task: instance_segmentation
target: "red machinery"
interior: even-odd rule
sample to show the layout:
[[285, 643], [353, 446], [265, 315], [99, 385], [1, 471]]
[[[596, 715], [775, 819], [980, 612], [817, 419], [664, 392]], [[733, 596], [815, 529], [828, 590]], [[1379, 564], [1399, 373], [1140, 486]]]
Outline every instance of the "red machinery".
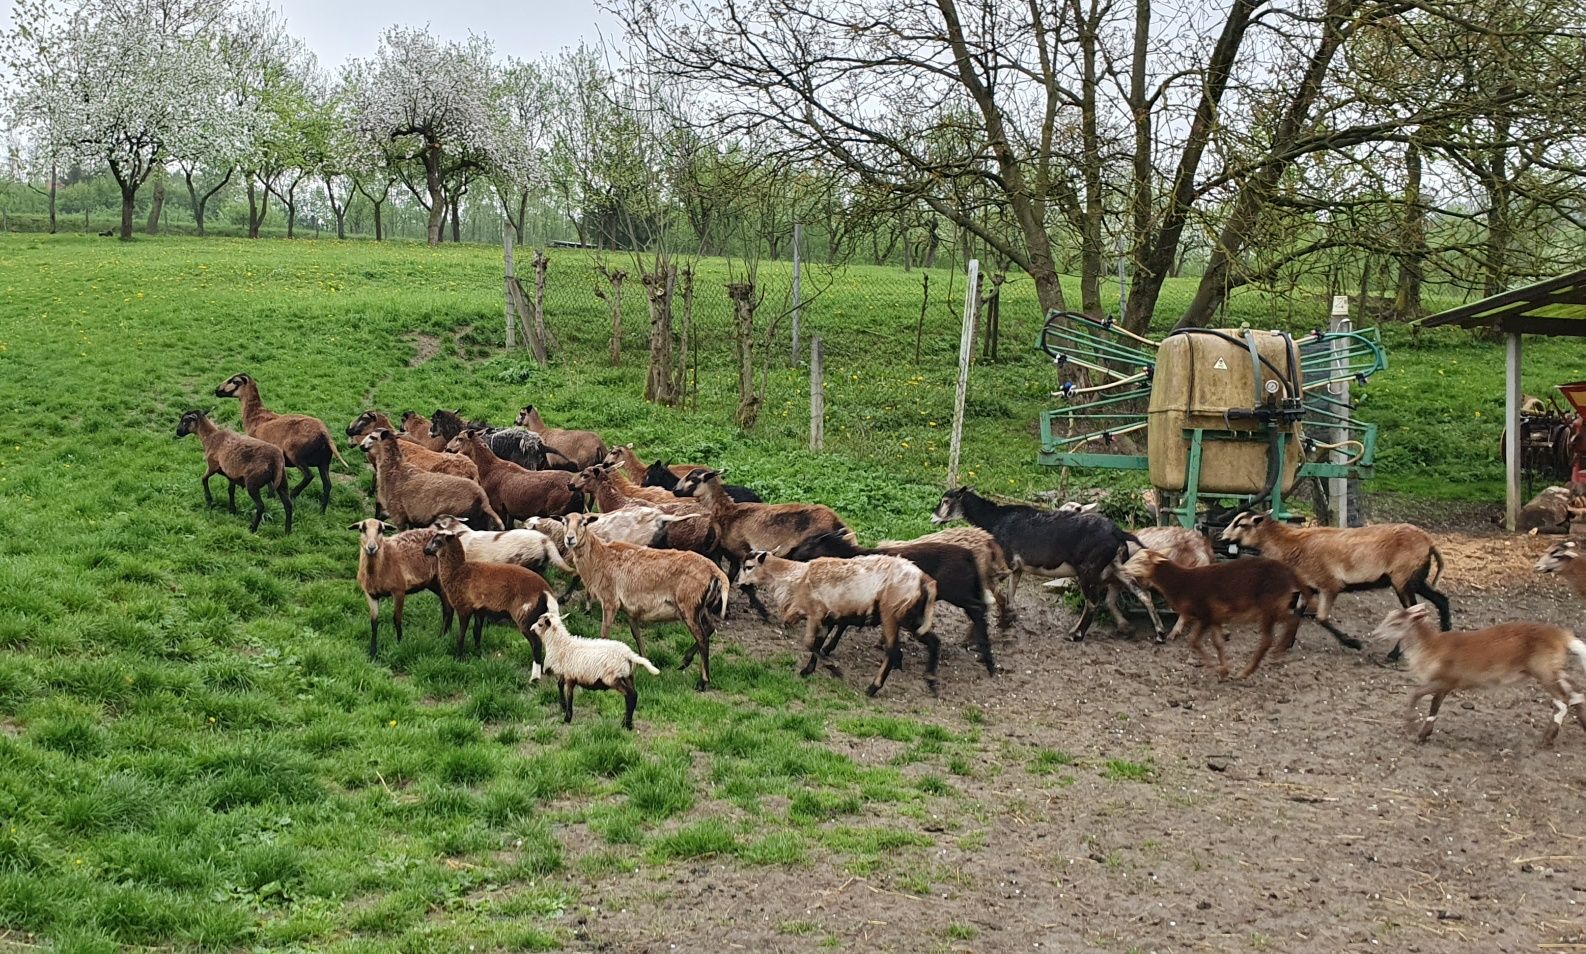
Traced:
[[1566, 426], [1564, 438], [1565, 452], [1567, 456], [1571, 483], [1579, 484], [1583, 478], [1583, 459], [1586, 455], [1586, 420], [1586, 381], [1558, 385], [1558, 390], [1570, 404], [1576, 413]]

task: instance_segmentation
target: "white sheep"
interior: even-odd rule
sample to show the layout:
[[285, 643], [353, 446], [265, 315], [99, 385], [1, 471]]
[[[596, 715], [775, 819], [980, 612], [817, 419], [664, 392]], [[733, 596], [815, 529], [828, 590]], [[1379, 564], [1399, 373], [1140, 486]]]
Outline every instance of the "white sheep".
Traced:
[[633, 677], [636, 665], [657, 676], [660, 672], [651, 662], [624, 643], [616, 640], [580, 637], [569, 633], [557, 612], [544, 614], [531, 628], [545, 647], [544, 670], [558, 676], [558, 690], [565, 723], [571, 723], [574, 690], [578, 687], [596, 690], [620, 690], [625, 696], [624, 728], [632, 730], [637, 698]]
[[513, 564], [537, 571], [549, 565], [569, 575], [574, 573], [573, 567], [567, 564], [555, 542], [543, 532], [535, 529], [516, 529], [500, 531], [474, 531], [454, 515], [442, 515], [435, 520], [433, 526], [437, 529], [455, 531], [463, 546], [466, 560], [473, 562]]

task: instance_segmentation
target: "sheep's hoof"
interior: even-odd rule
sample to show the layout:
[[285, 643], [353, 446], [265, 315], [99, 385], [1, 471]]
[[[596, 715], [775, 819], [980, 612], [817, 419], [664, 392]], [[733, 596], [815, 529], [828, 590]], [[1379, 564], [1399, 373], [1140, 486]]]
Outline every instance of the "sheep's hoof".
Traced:
[[1352, 650], [1359, 650], [1363, 649], [1363, 643], [1358, 639], [1351, 637], [1339, 637], [1340, 644]]
[[697, 692], [702, 692], [708, 690], [710, 684], [702, 679], [696, 681], [695, 690]]
[[1067, 640], [1074, 642], [1082, 642], [1085, 638], [1085, 633], [1076, 631], [1072, 631], [1067, 636]]
[[1218, 678], [1219, 682], [1228, 681], [1230, 674], [1228, 669], [1224, 668], [1220, 668], [1218, 671]]
[[1114, 633], [1114, 637], [1118, 639], [1129, 640], [1133, 640], [1135, 635], [1135, 631], [1133, 627], [1120, 627], [1115, 628]]
[[834, 677], [839, 679], [843, 678], [844, 673], [841, 667], [837, 664], [828, 660], [824, 664], [825, 669]]
[[866, 696], [873, 697], [880, 691], [880, 686], [873, 683], [866, 687]]
[[939, 698], [939, 683], [936, 678], [926, 679], [927, 686], [932, 696]]
[[1164, 631], [1157, 631], [1154, 633], [1153, 642], [1156, 644], [1165, 644], [1168, 640], [1168, 634]]

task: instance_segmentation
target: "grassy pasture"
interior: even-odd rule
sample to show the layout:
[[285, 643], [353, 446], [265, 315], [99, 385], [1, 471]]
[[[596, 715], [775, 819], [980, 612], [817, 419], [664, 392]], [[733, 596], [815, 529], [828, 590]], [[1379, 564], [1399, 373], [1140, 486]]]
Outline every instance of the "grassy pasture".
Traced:
[[[223, 949], [552, 949], [580, 898], [553, 874], [569, 868], [594, 875], [711, 856], [746, 865], [796, 865], [821, 852], [860, 872], [900, 864], [930, 840], [888, 824], [958, 796], [940, 782], [982, 730], [967, 714], [955, 729], [880, 713], [832, 680], [795, 678], [790, 656], [753, 660], [722, 640], [712, 693], [700, 696], [676, 666], [687, 635], [669, 626], [647, 646], [664, 676], [643, 680], [636, 736], [616, 728], [620, 700], [581, 694], [573, 727], [554, 719], [554, 689], [526, 685], [528, 646], [494, 626], [483, 658], [454, 663], [438, 639], [434, 600], [411, 600], [406, 641], [398, 647], [384, 626], [380, 661], [365, 660], [366, 622], [348, 524], [368, 512], [362, 454], [350, 454], [325, 517], [303, 496], [295, 533], [283, 538], [275, 504], [255, 537], [243, 517], [203, 509], [197, 441], [171, 439], [181, 410], [198, 406], [235, 425], [238, 410], [211, 390], [237, 370], [255, 374], [268, 406], [320, 415], [337, 435], [359, 410], [452, 407], [500, 421], [531, 399], [550, 419], [635, 442], [642, 455], [715, 462], [771, 499], [821, 500], [839, 509], [865, 537], [921, 532], [944, 470], [957, 336], [955, 309], [931, 309], [920, 367], [913, 364], [914, 280], [887, 269], [850, 268], [805, 317], [827, 339], [828, 455], [802, 451], [808, 404], [804, 372], [776, 364], [759, 429], [745, 437], [729, 424], [735, 393], [724, 323], [703, 311], [699, 405], [681, 413], [642, 404], [643, 318], [630, 313], [624, 367], [605, 365], [605, 306], [591, 297], [549, 313], [565, 352], [549, 371], [500, 349], [499, 254], [490, 248], [165, 239], [122, 244], [92, 237], [6, 237], [0, 243], [0, 774], [0, 929], [86, 951], [121, 944]], [[1492, 497], [1502, 374], [1498, 347], [1446, 333], [1390, 352], [1390, 370], [1370, 386], [1363, 415], [1384, 425], [1381, 486], [1434, 496]], [[1030, 347], [1040, 320], [1017, 283], [1004, 301], [1005, 357], [974, 372], [964, 461], [974, 483], [1010, 495], [1054, 485], [1056, 475], [1033, 464], [1035, 412], [1048, 404], [1051, 373]], [[1546, 343], [1529, 352], [1532, 387], [1586, 376], [1578, 347]], [[840, 743], [878, 737], [905, 745], [905, 755], [883, 766], [855, 762]], [[1275, 324], [1257, 296], [1236, 297], [1229, 323]], [[1149, 763], [1119, 762], [1108, 771], [1135, 779]], [[720, 284], [725, 266], [707, 261], [699, 282]], [[918, 693], [914, 681], [898, 679], [887, 692]], [[1163, 313], [1189, 292], [1175, 286]]]

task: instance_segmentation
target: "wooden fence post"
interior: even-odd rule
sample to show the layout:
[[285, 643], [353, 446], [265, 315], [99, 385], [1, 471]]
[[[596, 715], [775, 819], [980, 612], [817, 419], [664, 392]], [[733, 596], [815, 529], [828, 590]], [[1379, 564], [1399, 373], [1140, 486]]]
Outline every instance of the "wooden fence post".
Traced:
[[975, 316], [977, 307], [979, 262], [972, 258], [968, 263], [968, 269], [959, 356], [959, 363], [949, 455], [947, 482], [949, 489], [957, 485], [961, 448], [962, 431], [966, 400], [969, 366], [972, 354]]
[[535, 248], [533, 261], [535, 294], [533, 305], [533, 318], [530, 339], [530, 344], [537, 362], [543, 367], [548, 363], [550, 340], [544, 316], [544, 304], [546, 277], [549, 261], [542, 249]]
[[514, 254], [513, 250], [515, 242], [514, 228], [508, 221], [503, 221], [502, 230], [502, 238], [504, 258], [505, 328], [505, 347], [510, 350], [516, 346], [515, 333], [515, 320], [512, 284], [515, 279]]
[[823, 378], [823, 354], [822, 339], [818, 334], [811, 338], [809, 354], [810, 368], [810, 426], [809, 443], [811, 451], [824, 451], [824, 401]]

